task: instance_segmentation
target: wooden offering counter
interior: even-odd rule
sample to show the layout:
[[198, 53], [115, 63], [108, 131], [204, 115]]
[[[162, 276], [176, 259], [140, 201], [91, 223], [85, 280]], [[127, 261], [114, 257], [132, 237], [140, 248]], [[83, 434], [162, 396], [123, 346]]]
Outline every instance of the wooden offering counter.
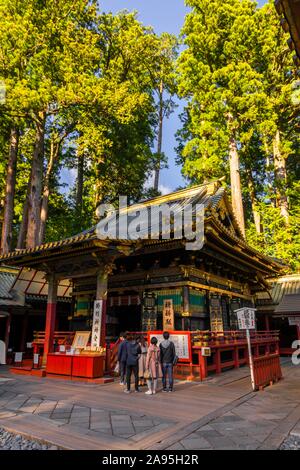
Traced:
[[69, 351], [66, 351], [64, 346], [60, 347], [65, 351], [47, 353], [46, 373], [51, 374], [62, 375], [71, 377], [90, 378], [88, 379], [100, 378], [104, 376], [105, 353], [105, 349], [98, 347], [99, 351], [92, 350], [87, 345], [90, 335], [90, 331], [83, 331], [79, 332], [76, 332], [72, 345]]
[[99, 378], [104, 376], [104, 368], [105, 356], [97, 354], [71, 354], [53, 353], [49, 353], [47, 357], [46, 373], [49, 374], [64, 375], [73, 377], [92, 378]]

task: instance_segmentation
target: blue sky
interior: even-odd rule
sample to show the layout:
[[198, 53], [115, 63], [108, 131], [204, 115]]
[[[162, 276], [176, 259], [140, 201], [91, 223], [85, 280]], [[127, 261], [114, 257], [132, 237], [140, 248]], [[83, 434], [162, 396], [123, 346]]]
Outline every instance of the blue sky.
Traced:
[[[184, 0], [100, 0], [100, 8], [102, 11], [115, 13], [121, 10], [126, 9], [130, 11], [137, 10], [139, 20], [148, 26], [152, 26], [157, 34], [164, 32], [164, 31], [178, 35], [184, 22], [184, 18], [188, 10], [184, 4]], [[164, 193], [169, 192], [175, 189], [179, 186], [187, 185], [182, 176], [180, 167], [175, 165], [175, 159], [176, 153], [174, 149], [176, 145], [175, 132], [181, 125], [179, 115], [183, 109], [183, 103], [178, 101], [179, 106], [164, 125], [163, 150], [168, 158], [168, 162], [169, 168], [161, 171], [160, 181], [161, 185], [161, 191]], [[262, 0], [258, 2], [261, 5], [267, 2]]]
[[[179, 34], [183, 24], [185, 15], [188, 11], [184, 4], [184, 0], [99, 0], [101, 11], [116, 13], [125, 9], [131, 11], [136, 10], [138, 13], [138, 19], [147, 26], [152, 26], [156, 33], [159, 34], [165, 31], [177, 35]], [[181, 126], [179, 115], [183, 110], [183, 102], [177, 101], [178, 107], [175, 111], [165, 123], [163, 141], [163, 150], [168, 158], [168, 162], [169, 168], [161, 171], [160, 181], [161, 185], [160, 189], [164, 193], [170, 192], [180, 186], [185, 186], [186, 183], [181, 174], [181, 168], [175, 164], [176, 153], [174, 149], [176, 145], [175, 133]], [[70, 175], [64, 175], [65, 178], [71, 183], [70, 179]], [[264, 0], [257, 2], [261, 5], [267, 2]]]
[[[168, 32], [177, 35], [179, 34], [186, 14], [188, 10], [185, 6], [183, 0], [100, 0], [100, 7], [103, 11], [108, 12], [116, 13], [121, 10], [126, 9], [130, 11], [138, 10], [138, 19], [144, 24], [148, 26], [152, 26], [156, 33]], [[164, 193], [170, 192], [180, 186], [186, 185], [181, 175], [181, 168], [175, 164], [175, 159], [176, 153], [174, 149], [176, 143], [175, 134], [177, 129], [180, 128], [180, 122], [179, 115], [183, 109], [183, 105], [177, 99], [178, 107], [165, 124], [164, 128], [163, 145], [163, 150], [168, 158], [168, 164], [169, 168], [161, 171], [160, 180], [161, 185], [160, 190]]]

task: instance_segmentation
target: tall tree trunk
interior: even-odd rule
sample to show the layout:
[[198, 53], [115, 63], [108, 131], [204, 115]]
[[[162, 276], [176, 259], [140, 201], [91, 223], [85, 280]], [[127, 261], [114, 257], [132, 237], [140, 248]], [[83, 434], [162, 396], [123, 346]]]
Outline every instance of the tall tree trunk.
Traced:
[[83, 189], [84, 169], [84, 155], [78, 155], [77, 158], [77, 172], [76, 193], [76, 213], [79, 215], [83, 214], [82, 213], [83, 201]]
[[271, 148], [270, 150], [268, 143], [266, 142], [264, 143], [266, 158], [266, 182], [268, 190], [267, 191], [268, 196], [270, 199], [271, 205], [276, 208], [276, 196], [274, 186], [274, 176], [273, 165], [274, 167], [273, 160], [273, 152]]
[[14, 201], [16, 178], [17, 159], [18, 151], [19, 133], [17, 127], [12, 127], [10, 134], [10, 141], [8, 163], [7, 170], [6, 185], [5, 196], [4, 213], [2, 229], [1, 252], [5, 254], [11, 251], [12, 245], [12, 234], [14, 211]]
[[17, 245], [17, 249], [21, 249], [25, 248], [28, 223], [28, 217], [29, 199], [30, 187], [31, 175], [30, 175], [27, 187], [26, 197], [24, 202], [23, 209], [22, 219], [19, 231]]
[[281, 152], [280, 143], [280, 131], [277, 129], [273, 142], [274, 166], [274, 170], [276, 193], [277, 205], [280, 209], [281, 216], [284, 218], [286, 226], [289, 224], [289, 216], [288, 199], [286, 193], [287, 174], [286, 165], [286, 161]]
[[41, 113], [36, 123], [36, 134], [33, 155], [29, 199], [28, 218], [27, 241], [27, 248], [33, 248], [37, 246], [39, 242], [40, 226], [41, 200], [42, 191], [43, 173], [44, 140], [45, 126], [45, 117], [44, 113]]
[[258, 234], [262, 233], [261, 215], [260, 214], [258, 208], [258, 200], [256, 194], [255, 187], [251, 170], [247, 170], [248, 187], [250, 196], [252, 211], [255, 227]]
[[46, 224], [48, 216], [48, 212], [50, 189], [50, 180], [54, 165], [56, 159], [57, 159], [59, 152], [60, 144], [51, 140], [50, 147], [50, 155], [48, 163], [45, 177], [44, 182], [43, 192], [41, 205], [40, 222], [39, 239], [38, 243], [40, 244], [44, 243], [45, 239]]
[[229, 148], [230, 176], [231, 183], [231, 187], [232, 203], [234, 213], [238, 222], [243, 235], [245, 236], [245, 226], [243, 204], [242, 197], [241, 184], [240, 173], [239, 169], [240, 165], [239, 160], [239, 156], [237, 148], [236, 141], [233, 135], [230, 137]]
[[95, 166], [95, 183], [94, 187], [95, 193], [94, 199], [95, 209], [94, 214], [94, 218], [93, 222], [96, 223], [98, 222], [97, 211], [98, 206], [103, 202], [104, 192], [103, 176], [102, 169], [103, 165], [103, 161], [98, 161]]
[[158, 191], [159, 183], [159, 179], [161, 160], [162, 147], [163, 129], [163, 94], [164, 86], [163, 88], [163, 83], [162, 80], [160, 84], [159, 95], [159, 111], [158, 132], [157, 157], [158, 157], [157, 165], [155, 169], [154, 180], [154, 188], [157, 192]]

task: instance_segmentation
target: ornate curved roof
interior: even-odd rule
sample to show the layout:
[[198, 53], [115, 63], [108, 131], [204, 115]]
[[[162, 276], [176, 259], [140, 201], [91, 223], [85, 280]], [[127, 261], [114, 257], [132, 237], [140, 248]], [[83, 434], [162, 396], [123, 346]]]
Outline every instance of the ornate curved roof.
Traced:
[[297, 54], [294, 59], [297, 66], [300, 66], [300, 0], [275, 0], [275, 7], [279, 15], [282, 17], [281, 24], [284, 30], [285, 31], [290, 33], [290, 40], [287, 42], [291, 50], [295, 50]]
[[[237, 258], [266, 274], [274, 276], [287, 267], [274, 259], [264, 255], [248, 244], [244, 238], [238, 223], [234, 215], [233, 210], [225, 189], [222, 185], [224, 177], [198, 186], [194, 186], [138, 203], [130, 205], [124, 209], [130, 221], [142, 207], [155, 212], [164, 204], [170, 204], [176, 210], [180, 210], [187, 204], [203, 204], [205, 211], [205, 236], [214, 238], [221, 248]], [[0, 263], [45, 270], [43, 268], [50, 259], [53, 265], [55, 259], [69, 258], [71, 263], [76, 264], [76, 254], [81, 257], [83, 253], [89, 253], [90, 259], [94, 256], [105, 256], [105, 253], [113, 253], [121, 255], [129, 254], [153, 243], [165, 245], [166, 240], [160, 240], [163, 233], [161, 225], [157, 225], [158, 239], [153, 240], [149, 236], [149, 227], [139, 240], [122, 240], [110, 237], [103, 239], [97, 238], [96, 225], [81, 233], [65, 239], [44, 244], [31, 249], [17, 250], [0, 257]], [[117, 213], [120, 218], [121, 210]], [[94, 255], [96, 249], [98, 254]], [[182, 243], [186, 243], [183, 238]]]

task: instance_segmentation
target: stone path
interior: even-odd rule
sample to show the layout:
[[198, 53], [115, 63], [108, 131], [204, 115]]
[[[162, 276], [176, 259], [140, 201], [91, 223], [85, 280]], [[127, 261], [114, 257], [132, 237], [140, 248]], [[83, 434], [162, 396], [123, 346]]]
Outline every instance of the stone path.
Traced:
[[93, 385], [52, 379], [10, 375], [6, 369], [0, 368], [0, 426], [11, 431], [37, 438], [68, 449], [194, 449], [252, 449], [279, 448], [289, 433], [300, 421], [300, 400], [299, 387], [300, 369], [287, 362], [284, 367], [284, 380], [262, 392], [254, 393], [250, 391], [250, 382], [246, 368], [226, 373], [202, 383], [178, 383], [174, 394], [159, 393], [155, 396], [145, 396], [145, 393], [125, 395], [118, 384]]
[[24, 413], [33, 414], [50, 420], [62, 427], [66, 425], [78, 427], [86, 431], [90, 430], [102, 434], [126, 438], [134, 438], [134, 442], [144, 438], [148, 431], [152, 433], [171, 425], [175, 421], [163, 419], [157, 416], [148, 416], [143, 413], [133, 412], [128, 414], [128, 411], [120, 409], [107, 409], [95, 408], [87, 406], [81, 406], [65, 400], [51, 400], [40, 397], [33, 397], [27, 394], [21, 394], [6, 390], [2, 386], [3, 390], [0, 389], [0, 418], [10, 418]]
[[278, 400], [272, 400], [269, 405], [268, 400], [259, 400], [256, 396], [251, 398], [246, 402], [236, 407], [233, 411], [226, 413], [219, 417], [211, 421], [206, 425], [199, 428], [198, 430], [176, 444], [170, 447], [170, 449], [221, 449], [235, 449], [254, 450], [260, 448], [266, 439], [283, 419], [287, 417], [296, 406], [295, 404], [287, 404], [277, 403]]
[[14, 434], [0, 428], [0, 450], [31, 450], [29, 451], [36, 450], [56, 450], [60, 449], [56, 446], [53, 446], [34, 440], [27, 439], [19, 434]]

